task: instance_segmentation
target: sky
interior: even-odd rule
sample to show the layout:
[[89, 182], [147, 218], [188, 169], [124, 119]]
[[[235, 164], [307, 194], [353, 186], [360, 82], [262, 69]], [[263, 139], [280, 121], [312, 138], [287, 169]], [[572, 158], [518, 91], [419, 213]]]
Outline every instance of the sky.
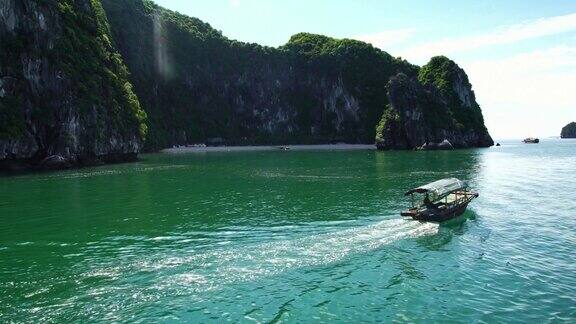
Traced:
[[516, 139], [532, 136], [541, 137], [558, 136], [562, 127], [572, 121], [576, 121], [576, 0], [489, 0], [477, 1], [467, 0], [293, 0], [289, 1], [255, 0], [155, 0], [159, 5], [203, 20], [229, 38], [274, 47], [287, 43], [291, 35], [301, 32], [317, 33], [337, 38], [348, 38], [366, 41], [394, 56], [400, 56], [415, 64], [423, 65], [434, 55], [445, 55], [454, 60], [467, 72], [491, 135], [496, 139]]

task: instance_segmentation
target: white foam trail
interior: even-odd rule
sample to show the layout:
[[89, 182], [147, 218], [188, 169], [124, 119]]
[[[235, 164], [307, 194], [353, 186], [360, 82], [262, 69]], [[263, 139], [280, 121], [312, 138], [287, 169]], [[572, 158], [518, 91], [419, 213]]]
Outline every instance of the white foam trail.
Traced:
[[290, 269], [310, 266], [327, 264], [341, 260], [348, 255], [360, 253], [376, 249], [382, 246], [402, 239], [434, 234], [438, 233], [438, 224], [424, 223], [400, 219], [382, 221], [373, 225], [358, 227], [330, 233], [314, 235], [292, 240], [286, 240], [213, 250], [207, 252], [185, 256], [168, 258], [156, 261], [143, 261], [136, 266], [142, 271], [151, 271], [158, 274], [156, 288], [162, 290], [174, 288], [180, 289], [184, 288], [197, 292], [209, 290], [231, 283], [253, 280], [266, 276], [277, 274]]
[[276, 172], [269, 172], [265, 171], [263, 172], [258, 172], [257, 175], [258, 176], [266, 178], [285, 178], [308, 179], [315, 179], [313, 180], [322, 179], [353, 179], [358, 178], [353, 176], [333, 175], [307, 175], [291, 174], [287, 174]]
[[159, 166], [149, 166], [129, 167], [121, 169], [105, 170], [107, 169], [98, 169], [96, 168], [90, 171], [86, 171], [72, 172], [57, 173], [50, 175], [38, 177], [34, 176], [33, 177], [27, 176], [23, 176], [32, 180], [41, 181], [57, 179], [66, 179], [89, 178], [100, 176], [120, 175], [124, 174], [137, 173], [178, 169], [191, 168], [191, 166], [185, 165], [161, 165]]

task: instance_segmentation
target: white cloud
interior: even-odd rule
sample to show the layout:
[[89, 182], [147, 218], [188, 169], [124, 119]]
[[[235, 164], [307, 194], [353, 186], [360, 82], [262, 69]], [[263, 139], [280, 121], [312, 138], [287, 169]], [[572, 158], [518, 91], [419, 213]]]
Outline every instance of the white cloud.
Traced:
[[240, 0], [231, 0], [229, 1], [230, 7], [235, 8], [236, 8], [240, 7], [241, 3]]
[[393, 44], [397, 44], [403, 42], [412, 37], [415, 33], [415, 29], [407, 28], [406, 29], [388, 30], [381, 32], [372, 34], [356, 36], [355, 39], [369, 43], [379, 48], [385, 49]]
[[524, 40], [563, 33], [569, 31], [576, 30], [576, 13], [544, 18], [513, 25], [501, 27], [497, 29], [483, 34], [454, 38], [449, 38], [433, 41], [412, 47], [404, 50], [402, 54], [406, 57], [416, 61], [424, 60], [436, 55], [443, 54], [447, 54], [498, 45], [515, 43]]
[[555, 47], [517, 55], [501, 59], [481, 60], [466, 62], [461, 62], [461, 66], [466, 70], [476, 93], [478, 101], [482, 107], [488, 128], [496, 138], [518, 138], [524, 136], [549, 136], [558, 134], [561, 127], [571, 121], [576, 120], [576, 46], [558, 46]]

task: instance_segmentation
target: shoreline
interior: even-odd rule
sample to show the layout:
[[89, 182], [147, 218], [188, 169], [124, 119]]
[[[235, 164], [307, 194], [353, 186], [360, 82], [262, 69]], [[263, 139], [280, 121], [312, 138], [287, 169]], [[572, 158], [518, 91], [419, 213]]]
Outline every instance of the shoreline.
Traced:
[[318, 144], [316, 145], [275, 145], [253, 146], [226, 146], [204, 147], [181, 147], [164, 149], [159, 152], [162, 153], [173, 154], [194, 153], [225, 152], [248, 152], [271, 151], [312, 151], [317, 150], [332, 151], [355, 150], [376, 150], [376, 144]]

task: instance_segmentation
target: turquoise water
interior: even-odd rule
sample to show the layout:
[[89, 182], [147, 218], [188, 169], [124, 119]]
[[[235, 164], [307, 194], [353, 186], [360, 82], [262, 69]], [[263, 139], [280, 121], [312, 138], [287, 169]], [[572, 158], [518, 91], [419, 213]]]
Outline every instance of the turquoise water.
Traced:
[[[574, 322], [576, 318], [576, 177], [576, 140], [545, 140], [537, 146], [505, 141], [502, 147], [444, 152], [309, 151], [225, 153], [174, 155], [146, 155], [137, 163], [51, 173], [19, 175], [0, 179], [0, 322], [175, 322], [359, 322]], [[460, 220], [446, 225], [409, 221], [398, 216], [408, 203], [401, 194], [412, 186], [451, 176], [467, 180], [480, 194]]]

